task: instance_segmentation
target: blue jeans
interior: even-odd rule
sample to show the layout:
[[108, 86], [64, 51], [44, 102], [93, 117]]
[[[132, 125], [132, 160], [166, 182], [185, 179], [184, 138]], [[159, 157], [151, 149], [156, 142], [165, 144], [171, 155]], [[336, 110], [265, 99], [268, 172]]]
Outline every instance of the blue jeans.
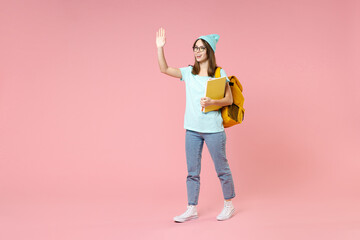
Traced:
[[213, 133], [202, 133], [189, 130], [186, 130], [185, 144], [186, 150], [187, 169], [188, 173], [186, 182], [187, 186], [188, 205], [197, 205], [199, 196], [200, 186], [201, 159], [204, 140], [207, 146], [215, 166], [216, 171], [220, 181], [224, 198], [226, 200], [230, 199], [235, 197], [234, 185], [230, 168], [227, 160], [225, 151], [226, 137], [225, 131]]

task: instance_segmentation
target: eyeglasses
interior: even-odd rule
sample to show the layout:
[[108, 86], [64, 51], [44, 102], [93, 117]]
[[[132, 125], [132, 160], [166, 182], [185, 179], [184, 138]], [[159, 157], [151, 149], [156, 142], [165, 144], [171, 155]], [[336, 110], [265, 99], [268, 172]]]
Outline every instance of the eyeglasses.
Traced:
[[196, 52], [201, 51], [199, 52], [203, 52], [206, 48], [202, 46], [199, 47], [195, 46], [194, 48], [193, 46], [193, 51]]

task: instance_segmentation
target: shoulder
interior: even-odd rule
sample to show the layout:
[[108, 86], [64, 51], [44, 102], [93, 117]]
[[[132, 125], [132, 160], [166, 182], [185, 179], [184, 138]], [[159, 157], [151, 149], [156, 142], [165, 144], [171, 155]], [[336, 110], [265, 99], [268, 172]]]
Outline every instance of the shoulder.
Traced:
[[226, 73], [224, 69], [222, 68], [221, 67], [220, 72], [221, 74], [225, 74], [226, 76]]
[[179, 80], [183, 80], [187, 78], [191, 74], [193, 66], [192, 65], [188, 65], [190, 66], [180, 68], [180, 70], [182, 74], [182, 78]]
[[227, 82], [231, 82], [230, 81], [224, 69], [222, 68], [221, 67], [220, 74], [221, 76], [225, 76], [227, 80]]
[[181, 72], [184, 73], [191, 73], [192, 72], [193, 66], [192, 65], [188, 65], [190, 66], [180, 68]]

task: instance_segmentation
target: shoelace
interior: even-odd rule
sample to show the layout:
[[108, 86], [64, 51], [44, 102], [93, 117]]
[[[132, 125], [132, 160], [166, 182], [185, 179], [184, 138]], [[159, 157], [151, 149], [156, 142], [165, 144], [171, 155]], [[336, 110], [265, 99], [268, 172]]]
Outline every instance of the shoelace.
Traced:
[[190, 207], [188, 207], [186, 212], [188, 212], [192, 210], [194, 208], [192, 207], [188, 206]]
[[224, 208], [222, 212], [222, 214], [227, 214], [231, 211], [232, 207], [232, 205], [224, 204]]

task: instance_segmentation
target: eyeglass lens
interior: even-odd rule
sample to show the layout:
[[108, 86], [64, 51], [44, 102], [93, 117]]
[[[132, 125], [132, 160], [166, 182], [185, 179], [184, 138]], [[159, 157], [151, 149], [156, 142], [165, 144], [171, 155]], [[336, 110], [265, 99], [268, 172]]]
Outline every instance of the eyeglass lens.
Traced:
[[203, 52], [206, 48], [202, 46], [200, 47], [195, 46], [193, 49], [193, 51], [197, 52], [198, 51], [202, 52], [202, 50]]

